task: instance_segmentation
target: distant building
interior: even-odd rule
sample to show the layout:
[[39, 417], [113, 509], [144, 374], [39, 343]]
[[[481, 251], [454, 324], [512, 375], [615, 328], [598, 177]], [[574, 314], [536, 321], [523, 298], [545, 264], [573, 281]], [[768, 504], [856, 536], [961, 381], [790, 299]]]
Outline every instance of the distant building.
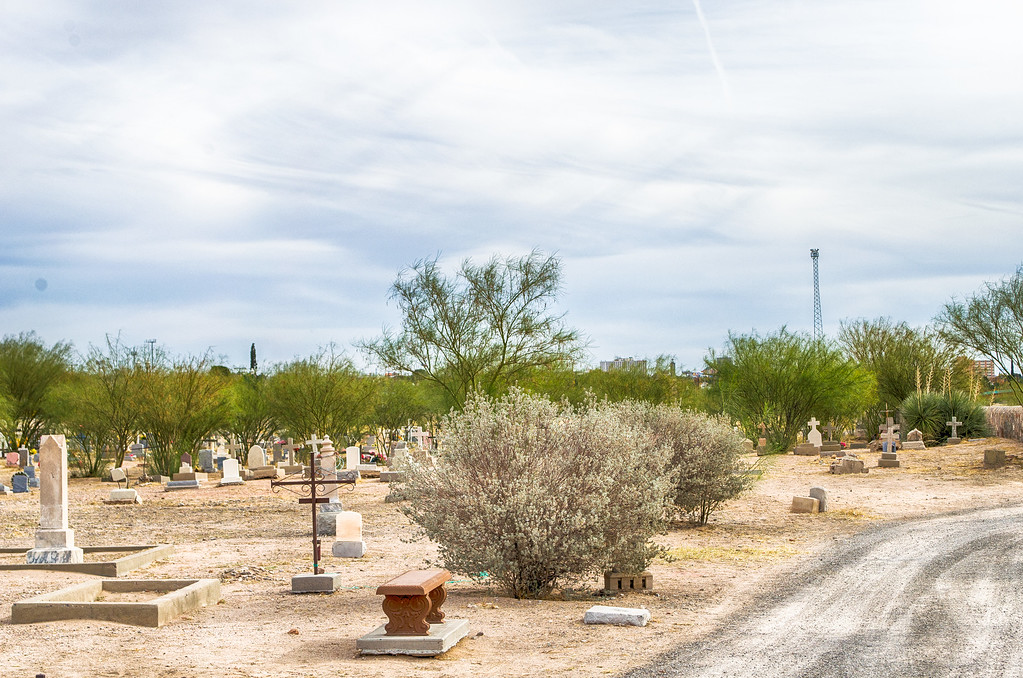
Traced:
[[995, 363], [993, 360], [973, 360], [973, 366], [974, 372], [979, 375], [985, 377], [989, 380], [994, 380], [997, 374]]
[[635, 360], [631, 357], [627, 358], [616, 357], [613, 361], [600, 361], [600, 370], [607, 372], [613, 370], [634, 370], [646, 372], [647, 364], [647, 360]]

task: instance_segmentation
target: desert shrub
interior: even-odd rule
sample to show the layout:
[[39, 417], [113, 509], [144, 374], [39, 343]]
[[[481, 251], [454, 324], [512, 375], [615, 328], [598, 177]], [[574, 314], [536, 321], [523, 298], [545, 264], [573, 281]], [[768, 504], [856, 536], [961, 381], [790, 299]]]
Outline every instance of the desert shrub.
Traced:
[[941, 395], [931, 392], [915, 392], [906, 397], [900, 405], [899, 412], [902, 422], [903, 434], [915, 428], [922, 433], [925, 440], [933, 441], [939, 439], [945, 427], [945, 423], [948, 419], [943, 414]]
[[986, 420], [991, 431], [992, 435], [1019, 441], [1023, 441], [1023, 406], [991, 406], [985, 408]]
[[749, 476], [743, 473], [747, 467], [741, 458], [744, 452], [742, 435], [735, 431], [726, 417], [709, 415], [666, 405], [646, 408], [648, 412], [642, 418], [650, 428], [657, 443], [665, 448], [668, 454], [668, 468], [674, 471], [674, 480], [669, 503], [678, 514], [699, 525], [705, 525], [711, 515], [722, 503], [739, 495], [750, 483]]
[[649, 538], [661, 530], [665, 503], [673, 477], [664, 471], [668, 454], [658, 449], [647, 427], [628, 421], [609, 405], [591, 403], [574, 409], [516, 390], [495, 401], [478, 396], [469, 399], [463, 411], [449, 415], [444, 424], [445, 450], [435, 467], [411, 462], [402, 494], [409, 499], [402, 511], [437, 543], [445, 567], [479, 580], [488, 575], [517, 599], [547, 596], [557, 587], [615, 566], [642, 571], [650, 561]]
[[960, 437], [983, 437], [989, 435], [990, 433], [983, 407], [971, 399], [967, 394], [960, 391], [953, 391], [941, 395], [941, 420], [943, 429], [941, 435], [942, 441], [951, 435], [951, 427], [944, 424], [950, 420], [953, 415], [957, 421], [963, 423], [956, 428]]

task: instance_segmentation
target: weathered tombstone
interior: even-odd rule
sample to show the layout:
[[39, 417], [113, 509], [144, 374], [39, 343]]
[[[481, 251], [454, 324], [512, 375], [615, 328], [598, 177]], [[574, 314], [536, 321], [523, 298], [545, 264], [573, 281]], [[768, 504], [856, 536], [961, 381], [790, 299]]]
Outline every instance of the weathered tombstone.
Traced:
[[28, 479], [28, 484], [30, 488], [40, 488], [40, 481], [36, 474], [36, 470], [34, 466], [30, 463], [25, 466], [24, 471]]
[[214, 452], [210, 449], [204, 449], [199, 451], [198, 457], [199, 459], [199, 465], [202, 471], [206, 473], [211, 473], [215, 472], [216, 468], [214, 461]]
[[15, 451], [11, 451], [7, 453], [6, 462], [7, 466], [20, 466], [20, 461], [21, 457], [19, 452]]
[[283, 455], [282, 448], [280, 441], [278, 441], [273, 444], [272, 456], [273, 454], [273, 465], [276, 466], [282, 463], [283, 459]]
[[122, 482], [127, 485], [128, 480], [124, 469], [117, 467], [111, 469], [111, 479], [118, 484], [118, 489], [112, 490], [110, 496], [104, 503], [109, 504], [142, 504], [141, 499], [138, 494], [137, 490], [128, 488], [119, 488]]
[[267, 466], [265, 453], [262, 447], [258, 445], [254, 445], [249, 448], [247, 459], [247, 466], [250, 470], [261, 467]]
[[68, 465], [66, 441], [64, 435], [43, 435], [40, 447], [40, 501], [41, 507], [40, 528], [36, 531], [35, 548], [26, 553], [27, 564], [56, 563], [83, 563], [83, 549], [74, 546], [74, 531], [68, 528]]
[[17, 474], [12, 476], [11, 480], [13, 493], [25, 493], [29, 492], [28, 479], [26, 475]]
[[807, 442], [812, 444], [819, 449], [823, 443], [822, 436], [817, 427], [820, 423], [815, 417], [812, 417], [810, 421], [806, 423], [810, 428], [806, 438]]
[[292, 438], [288, 438], [287, 443], [281, 445], [282, 452], [286, 453], [288, 465], [292, 466], [297, 465], [297, 454], [298, 450], [302, 449], [302, 445], [294, 442]]
[[192, 457], [190, 453], [186, 452], [180, 456], [181, 467], [183, 468], [187, 466], [189, 471], [193, 470], [192, 463]]
[[352, 511], [344, 511], [333, 515], [335, 515], [335, 529], [337, 538], [332, 547], [332, 552], [335, 557], [355, 558], [362, 557], [367, 550], [362, 535], [362, 514]]
[[808, 495], [818, 501], [818, 511], [822, 513], [827, 511], [827, 489], [820, 487], [811, 487]]
[[794, 513], [819, 513], [819, 504], [817, 499], [810, 497], [803, 497], [797, 496], [792, 499], [790, 511]]
[[984, 449], [984, 466], [987, 468], [997, 468], [1006, 465], [1006, 451], [999, 449]]
[[23, 467], [33, 463], [28, 449], [24, 447], [18, 447], [19, 465]]
[[917, 429], [913, 429], [906, 435], [906, 439], [902, 446], [906, 450], [919, 450], [926, 449], [925, 443], [923, 441], [923, 435], [921, 431]]
[[804, 442], [796, 445], [793, 450], [793, 453], [798, 456], [819, 456], [819, 447], [810, 442]]
[[957, 421], [956, 417], [952, 415], [951, 420], [945, 423], [952, 428], [952, 435], [945, 441], [949, 444], [958, 444], [962, 441], [958, 436], [958, 427], [964, 424], [964, 422]]
[[218, 484], [219, 486], [244, 484], [245, 481], [241, 478], [239, 471], [239, 464], [238, 460], [231, 458], [225, 458], [222, 465], [223, 471], [223, 476]]

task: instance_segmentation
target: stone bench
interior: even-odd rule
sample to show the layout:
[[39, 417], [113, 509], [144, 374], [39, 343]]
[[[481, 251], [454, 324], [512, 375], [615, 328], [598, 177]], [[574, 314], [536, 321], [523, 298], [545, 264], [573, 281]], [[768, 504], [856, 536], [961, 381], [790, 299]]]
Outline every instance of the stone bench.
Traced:
[[385, 627], [385, 636], [429, 635], [430, 625], [443, 623], [444, 615], [441, 607], [447, 596], [445, 585], [452, 573], [445, 569], [418, 570], [408, 571], [378, 587], [375, 593], [385, 596], [382, 606], [384, 612], [389, 620]]

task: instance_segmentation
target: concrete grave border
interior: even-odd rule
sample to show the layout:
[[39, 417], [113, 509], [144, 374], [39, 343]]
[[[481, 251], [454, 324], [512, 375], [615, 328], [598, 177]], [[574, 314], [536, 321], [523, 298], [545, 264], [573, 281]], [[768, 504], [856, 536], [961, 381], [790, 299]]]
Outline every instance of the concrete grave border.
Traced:
[[[173, 554], [175, 548], [171, 545], [143, 545], [133, 546], [82, 547], [83, 553], [109, 552], [113, 553], [128, 552], [128, 554], [109, 561], [74, 563], [6, 564], [0, 564], [0, 570], [46, 570], [74, 572], [107, 577], [117, 577], [149, 564], [159, 559], [166, 558]], [[27, 554], [30, 549], [18, 548], [0, 548], [0, 554]]]
[[[114, 622], [139, 626], [160, 627], [176, 616], [209, 605], [216, 605], [220, 598], [220, 582], [216, 579], [180, 580], [132, 580], [105, 579], [86, 582], [14, 603], [12, 607], [12, 624], [20, 624], [79, 619]], [[156, 592], [164, 594], [145, 602], [103, 602], [95, 600], [103, 592]]]

